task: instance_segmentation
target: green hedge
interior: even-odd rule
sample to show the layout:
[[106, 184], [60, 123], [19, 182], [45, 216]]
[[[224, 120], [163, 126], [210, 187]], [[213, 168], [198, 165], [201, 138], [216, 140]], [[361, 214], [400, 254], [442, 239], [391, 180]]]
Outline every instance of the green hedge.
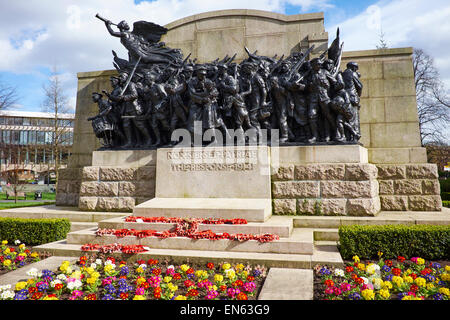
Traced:
[[441, 195], [441, 199], [444, 201], [450, 201], [450, 192], [442, 192]]
[[378, 250], [383, 252], [383, 257], [390, 258], [395, 258], [398, 256], [403, 256], [409, 258], [416, 256], [431, 260], [450, 258], [450, 226], [418, 225], [374, 225], [368, 226], [353, 225], [339, 227], [339, 249], [343, 259], [347, 260], [352, 258], [352, 256], [357, 255], [361, 258], [368, 259], [373, 259], [377, 257]]
[[443, 200], [442, 203], [444, 207], [450, 208], [450, 201], [447, 201]]
[[439, 179], [440, 186], [441, 190], [441, 193], [446, 192], [450, 192], [450, 178], [446, 178], [448, 179]]
[[71, 225], [69, 220], [64, 218], [60, 219], [34, 219], [12, 218], [0, 218], [0, 240], [6, 240], [10, 243], [13, 243], [16, 239], [28, 245], [38, 245], [64, 239], [66, 238], [67, 234], [70, 230]]

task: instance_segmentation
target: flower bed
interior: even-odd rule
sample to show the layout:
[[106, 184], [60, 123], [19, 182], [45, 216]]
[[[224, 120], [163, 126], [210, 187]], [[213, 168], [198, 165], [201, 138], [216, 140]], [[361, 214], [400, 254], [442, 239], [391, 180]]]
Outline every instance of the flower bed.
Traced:
[[21, 243], [17, 239], [14, 246], [8, 245], [8, 241], [3, 240], [0, 245], [0, 275], [4, 274], [32, 263], [39, 261], [49, 255], [40, 253], [30, 251], [25, 245]]
[[163, 300], [247, 300], [256, 298], [261, 288], [265, 278], [266, 272], [265, 268], [259, 266], [253, 267], [248, 265], [223, 263], [216, 265], [208, 262], [205, 266], [199, 266], [184, 264], [176, 266], [153, 259], [147, 261], [139, 260], [134, 263], [119, 261], [112, 257], [105, 258], [102, 254], [82, 257], [76, 263], [71, 265], [68, 261], [63, 262], [57, 271], [32, 269], [27, 273], [30, 279], [19, 282], [13, 288], [9, 287], [0, 288], [2, 299], [19, 300]]
[[361, 261], [358, 256], [353, 256], [353, 262], [347, 262], [344, 269], [322, 266], [315, 266], [314, 287], [314, 300], [450, 300], [450, 266], [447, 262], [427, 262], [419, 257], [414, 257], [408, 260], [401, 256], [394, 260], [382, 259], [380, 254], [379, 262]]

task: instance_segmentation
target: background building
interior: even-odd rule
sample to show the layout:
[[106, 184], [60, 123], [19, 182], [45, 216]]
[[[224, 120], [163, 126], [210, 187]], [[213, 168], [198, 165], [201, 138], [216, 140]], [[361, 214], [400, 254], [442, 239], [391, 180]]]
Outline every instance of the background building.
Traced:
[[11, 177], [13, 172], [18, 172], [21, 181], [25, 180], [31, 183], [37, 183], [42, 184], [50, 182], [45, 177], [55, 178], [55, 167], [64, 168], [67, 164], [73, 142], [73, 134], [74, 114], [58, 114], [57, 120], [55, 114], [42, 112], [14, 111], [6, 110], [0, 112], [0, 163], [1, 181], [3, 185], [10, 183]]

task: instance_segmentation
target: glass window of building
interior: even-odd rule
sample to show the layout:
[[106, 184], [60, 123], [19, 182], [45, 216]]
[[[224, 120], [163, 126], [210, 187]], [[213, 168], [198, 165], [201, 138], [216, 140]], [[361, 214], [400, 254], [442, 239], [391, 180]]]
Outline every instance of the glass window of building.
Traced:
[[24, 126], [28, 126], [31, 125], [31, 121], [30, 120], [32, 119], [28, 118], [25, 118], [27, 117], [23, 118], [23, 124]]
[[45, 142], [45, 132], [41, 131], [38, 131], [37, 134], [37, 139], [36, 143], [39, 144], [44, 144]]
[[17, 144], [15, 145], [19, 144], [20, 140], [20, 131], [13, 130], [12, 132], [11, 130], [11, 144]]
[[29, 144], [33, 144], [32, 145], [36, 144], [36, 131], [29, 131], [29, 135], [28, 140], [29, 140]]

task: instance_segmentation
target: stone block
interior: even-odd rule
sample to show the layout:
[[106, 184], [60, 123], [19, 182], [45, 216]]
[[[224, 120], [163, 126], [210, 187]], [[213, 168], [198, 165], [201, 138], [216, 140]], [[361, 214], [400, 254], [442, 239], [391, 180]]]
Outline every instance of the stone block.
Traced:
[[[415, 147], [420, 146], [421, 142], [418, 124], [417, 122], [401, 122], [397, 123], [371, 123], [371, 148], [382, 148], [405, 147]], [[408, 155], [408, 163], [409, 161], [409, 153]]]
[[288, 49], [287, 38], [282, 34], [276, 33], [274, 34], [254, 35], [245, 37], [246, 48], [247, 47], [252, 51], [258, 50], [258, 52], [265, 52], [267, 56], [271, 57], [277, 54], [281, 54], [289, 51]]
[[440, 195], [416, 195], [412, 196], [408, 196], [408, 206], [409, 210], [416, 211], [441, 211], [442, 209], [442, 203]]
[[379, 213], [381, 209], [380, 199], [378, 196], [373, 198], [361, 199], [348, 199], [346, 209], [347, 215], [356, 216], [375, 216]]
[[135, 196], [136, 192], [136, 184], [135, 182], [127, 181], [122, 181], [118, 182], [118, 196], [121, 197], [126, 197], [130, 196], [131, 197]]
[[[196, 32], [197, 40], [197, 51], [198, 59], [202, 61], [213, 61], [218, 57], [222, 57], [227, 53], [231, 56], [235, 53], [237, 53], [237, 59], [243, 59], [246, 54], [244, 48], [246, 44], [245, 41], [245, 27], [240, 27], [238, 28], [232, 28], [220, 30], [220, 29], [200, 31]], [[252, 46], [252, 50], [256, 50]]]
[[154, 180], [150, 180], [148, 181], [139, 181], [135, 182], [135, 196], [138, 197], [154, 197], [155, 195], [155, 182]]
[[120, 197], [118, 198], [119, 200], [118, 211], [132, 211], [136, 204], [136, 199], [132, 197]]
[[131, 181], [136, 179], [136, 173], [137, 169], [135, 168], [129, 168], [115, 167], [113, 168], [100, 168], [100, 181]]
[[372, 148], [372, 144], [370, 149], [368, 149], [369, 157], [369, 162], [376, 164], [391, 164], [410, 163], [410, 148]]
[[359, 145], [330, 145], [324, 146], [319, 145], [315, 146], [286, 146], [270, 148], [272, 166], [276, 162], [279, 164], [307, 164], [311, 163], [316, 164], [322, 163], [326, 164], [343, 163], [368, 163], [368, 154], [367, 149]]
[[119, 183], [117, 182], [99, 182], [97, 185], [97, 191], [96, 195], [98, 196], [109, 197], [113, 197], [118, 196], [119, 192]]
[[95, 209], [99, 211], [105, 211], [109, 212], [114, 211], [118, 211], [119, 209], [119, 198], [115, 197], [98, 197], [98, 200]]
[[305, 165], [295, 165], [295, 179], [298, 180], [343, 180], [345, 175], [345, 164], [307, 164]]
[[320, 185], [318, 181], [289, 181], [285, 182], [280, 181], [272, 183], [272, 190], [273, 198], [281, 198], [279, 199], [288, 198], [319, 198], [320, 194]]
[[410, 148], [409, 151], [409, 162], [412, 163], [427, 163], [428, 159], [427, 158], [427, 153], [426, 148], [422, 147], [416, 147], [414, 148]]
[[64, 169], [59, 169], [58, 172], [58, 179], [61, 180], [76, 180], [80, 179], [80, 169], [78, 168], [66, 168]]
[[137, 168], [137, 179], [138, 181], [147, 180], [154, 180], [156, 176], [156, 167], [154, 166], [145, 166]]
[[422, 193], [422, 184], [421, 180], [395, 180], [394, 183], [394, 194], [397, 195], [418, 195]]
[[293, 180], [294, 178], [294, 165], [282, 165], [276, 169], [272, 169], [272, 178], [271, 176], [272, 181], [278, 181]]
[[383, 81], [384, 88], [383, 93], [384, 91], [384, 96], [388, 97], [395, 96], [415, 96], [416, 93], [415, 88], [414, 76], [410, 78], [385, 79]]
[[[398, 96], [394, 97], [385, 97], [385, 122], [418, 122], [418, 118], [416, 98], [415, 96]], [[380, 123], [380, 120], [376, 121]]]
[[371, 180], [367, 181], [320, 181], [321, 197], [324, 198], [370, 198], [378, 196], [378, 188], [379, 188], [377, 180]]
[[394, 60], [389, 60], [383, 61], [383, 73], [384, 79], [408, 78], [414, 78], [413, 64], [411, 59], [396, 59]]
[[406, 167], [406, 172], [407, 178], [412, 179], [437, 179], [438, 177], [438, 173], [437, 166], [436, 164], [428, 163], [422, 163], [424, 164], [420, 164], [408, 165]]
[[295, 215], [296, 213], [297, 208], [296, 203], [296, 199], [273, 199], [273, 213], [277, 215]]
[[98, 181], [99, 179], [99, 167], [95, 167], [89, 166], [88, 167], [84, 167], [82, 170], [82, 180], [85, 181]]
[[381, 180], [389, 180], [406, 179], [406, 166], [404, 165], [377, 165], [378, 173], [378, 179]]
[[[68, 184], [66, 189], [67, 193], [72, 194], [70, 193], [78, 194], [80, 191], [81, 181], [72, 181], [69, 183]], [[59, 185], [59, 182], [58, 183]]]
[[406, 196], [381, 196], [380, 194], [381, 210], [386, 211], [407, 211], [408, 209], [408, 197]]
[[98, 189], [99, 183], [95, 181], [84, 181], [86, 182], [82, 182], [80, 188], [80, 196], [94, 196], [98, 195]]
[[346, 164], [345, 167], [345, 179], [348, 180], [360, 181], [363, 180], [371, 180], [376, 179], [378, 174], [378, 170], [376, 166], [372, 164]]
[[55, 205], [58, 206], [63, 206], [67, 205], [67, 193], [63, 192], [57, 192], [56, 194], [55, 201]]
[[98, 197], [86, 197], [82, 196], [79, 198], [79, 202], [78, 206], [80, 210], [85, 211], [95, 211], [97, 205], [98, 199]]
[[427, 195], [440, 195], [440, 184], [438, 180], [436, 179], [432, 180], [422, 180], [422, 194]]
[[393, 195], [394, 193], [394, 181], [392, 180], [379, 180], [379, 194], [382, 195]]
[[297, 208], [298, 212], [303, 214], [320, 215], [329, 215], [331, 216], [346, 215], [346, 199], [297, 199]]
[[369, 98], [364, 100], [361, 104], [362, 106], [360, 110], [360, 123], [371, 123], [384, 122], [385, 116], [385, 102], [384, 98]]

